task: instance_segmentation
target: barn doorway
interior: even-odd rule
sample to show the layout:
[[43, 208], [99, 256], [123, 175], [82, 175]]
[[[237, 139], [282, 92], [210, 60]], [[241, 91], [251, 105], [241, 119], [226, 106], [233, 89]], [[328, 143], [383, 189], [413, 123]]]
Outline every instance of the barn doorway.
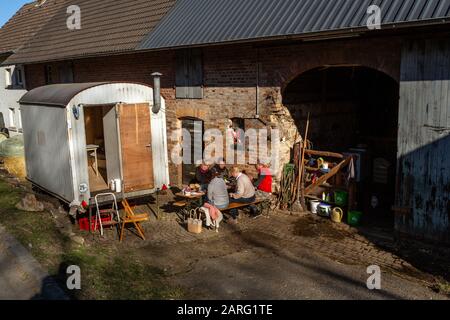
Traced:
[[395, 202], [395, 198], [398, 121], [399, 85], [393, 78], [379, 71], [364, 67], [354, 67], [322, 67], [307, 72], [294, 79], [286, 88], [283, 94], [283, 103], [287, 107], [299, 130], [303, 134], [306, 124], [307, 113], [311, 113], [311, 118], [309, 139], [313, 144], [314, 149], [355, 155], [356, 172], [356, 194], [353, 205], [356, 210], [363, 212], [362, 226], [394, 230], [394, 215], [391, 210]]
[[[195, 182], [195, 178], [196, 170], [197, 166], [202, 162], [203, 158], [204, 144], [203, 140], [204, 130], [204, 123], [201, 119], [195, 118], [185, 118], [181, 120], [182, 122], [182, 130], [189, 134], [189, 140], [187, 145], [183, 140], [183, 154], [182, 177], [182, 183], [186, 185]], [[184, 138], [188, 138], [187, 136]], [[190, 159], [187, 161], [185, 160]]]

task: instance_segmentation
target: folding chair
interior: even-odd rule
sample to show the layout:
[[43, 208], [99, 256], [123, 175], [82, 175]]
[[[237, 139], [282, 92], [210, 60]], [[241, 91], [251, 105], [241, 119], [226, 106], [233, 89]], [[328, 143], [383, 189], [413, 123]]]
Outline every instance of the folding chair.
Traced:
[[151, 216], [147, 213], [141, 214], [135, 214], [127, 199], [123, 199], [122, 204], [125, 210], [125, 215], [122, 219], [121, 223], [120, 238], [120, 242], [122, 242], [126, 225], [132, 223], [135, 227], [138, 233], [142, 240], [146, 240], [143, 228], [142, 229], [141, 223], [149, 220]]

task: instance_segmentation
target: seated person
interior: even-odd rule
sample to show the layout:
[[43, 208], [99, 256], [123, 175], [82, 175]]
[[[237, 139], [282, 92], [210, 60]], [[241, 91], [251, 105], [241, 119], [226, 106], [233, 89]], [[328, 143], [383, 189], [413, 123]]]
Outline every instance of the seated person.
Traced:
[[208, 186], [207, 198], [207, 202], [212, 205], [219, 209], [226, 209], [229, 205], [229, 197], [226, 184], [224, 180], [220, 176], [219, 172], [214, 171], [212, 174], [212, 179]]
[[208, 186], [208, 190], [206, 199], [206, 203], [204, 204], [202, 209], [206, 216], [206, 227], [215, 227], [217, 233], [220, 223], [223, 219], [223, 215], [220, 211], [220, 209], [228, 208], [229, 204], [229, 198], [226, 184], [217, 171], [213, 171], [212, 175], [213, 179], [211, 181]]
[[228, 179], [229, 177], [229, 172], [227, 168], [225, 160], [222, 158], [218, 160], [216, 165], [214, 166], [213, 170], [219, 173], [219, 177], [223, 179]]
[[257, 188], [256, 197], [265, 199], [271, 196], [272, 192], [272, 185], [273, 181], [272, 174], [270, 168], [266, 165], [259, 163], [255, 166], [258, 172], [258, 178], [255, 183], [255, 187]]
[[209, 183], [210, 183], [211, 179], [211, 172], [208, 165], [204, 163], [202, 163], [198, 168], [197, 166], [195, 177], [196, 181], [201, 187], [201, 191], [206, 191]]
[[[255, 188], [252, 183], [250, 179], [247, 175], [243, 174], [239, 168], [235, 167], [231, 170], [231, 174], [237, 181], [237, 188], [236, 193], [230, 195], [231, 197], [230, 203], [251, 203], [255, 202], [256, 198], [255, 193]], [[234, 209], [230, 211], [232, 218], [231, 223], [237, 223], [238, 213], [238, 209]], [[251, 209], [252, 214], [256, 214], [256, 209], [254, 206], [250, 206], [250, 211]]]

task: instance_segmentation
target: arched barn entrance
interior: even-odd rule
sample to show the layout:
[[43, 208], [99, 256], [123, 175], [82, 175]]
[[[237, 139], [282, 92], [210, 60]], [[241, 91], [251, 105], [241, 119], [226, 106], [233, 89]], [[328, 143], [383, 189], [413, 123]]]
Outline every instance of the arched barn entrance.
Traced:
[[[364, 67], [354, 66], [346, 67], [321, 67], [302, 74], [289, 83], [283, 93], [283, 104], [288, 108], [302, 136], [305, 129], [307, 114], [310, 113], [310, 132], [308, 138], [312, 143], [315, 150], [319, 150], [347, 154], [355, 154], [359, 160], [354, 162], [356, 170], [354, 186], [355, 192], [351, 206], [355, 209], [363, 212], [362, 225], [393, 228], [394, 224], [394, 216], [391, 209], [394, 204], [395, 194], [398, 119], [399, 84], [389, 76], [376, 70]], [[328, 190], [321, 189], [320, 193]]]

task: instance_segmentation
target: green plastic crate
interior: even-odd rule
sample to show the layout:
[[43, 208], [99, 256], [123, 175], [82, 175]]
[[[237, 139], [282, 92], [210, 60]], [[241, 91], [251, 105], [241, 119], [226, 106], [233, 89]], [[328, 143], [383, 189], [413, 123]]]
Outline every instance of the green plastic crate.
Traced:
[[359, 211], [349, 211], [348, 213], [348, 217], [347, 221], [349, 225], [354, 226], [358, 226], [360, 225], [363, 213]]

